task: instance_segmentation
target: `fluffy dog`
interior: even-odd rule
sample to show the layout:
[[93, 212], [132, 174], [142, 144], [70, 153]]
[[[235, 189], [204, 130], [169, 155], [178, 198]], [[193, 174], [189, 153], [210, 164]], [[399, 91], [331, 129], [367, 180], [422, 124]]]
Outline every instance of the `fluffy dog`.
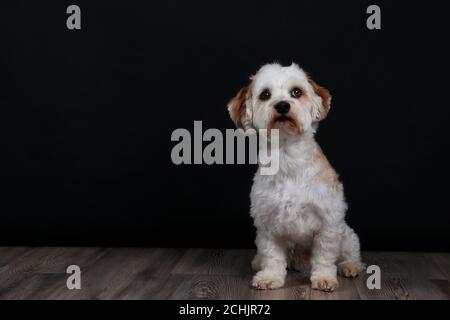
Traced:
[[279, 129], [279, 171], [273, 175], [264, 175], [260, 174], [261, 166], [256, 173], [251, 193], [251, 212], [257, 231], [256, 239], [257, 253], [252, 262], [252, 267], [256, 272], [252, 281], [252, 286], [258, 289], [276, 289], [284, 285], [288, 265], [295, 267], [306, 260], [310, 261], [311, 273], [310, 279], [312, 288], [331, 292], [338, 287], [337, 272], [346, 277], [356, 277], [365, 267], [361, 261], [359, 238], [344, 220], [347, 207], [344, 197], [343, 188], [334, 169], [329, 163], [314, 138], [319, 121], [325, 118], [330, 109], [331, 96], [328, 90], [318, 85], [297, 65], [283, 66], [275, 63], [265, 65], [252, 77], [249, 85], [241, 89], [228, 105], [230, 116], [238, 128], [247, 129]]

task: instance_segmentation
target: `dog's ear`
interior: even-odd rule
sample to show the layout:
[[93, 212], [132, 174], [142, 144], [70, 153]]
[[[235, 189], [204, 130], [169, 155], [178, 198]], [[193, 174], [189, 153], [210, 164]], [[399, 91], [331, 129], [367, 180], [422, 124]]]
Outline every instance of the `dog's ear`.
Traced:
[[330, 109], [331, 103], [331, 97], [332, 99], [330, 92], [325, 88], [319, 85], [314, 81], [310, 79], [309, 78], [309, 82], [313, 89], [315, 94], [320, 101], [316, 101], [316, 109], [313, 116], [314, 117], [314, 121], [320, 121], [324, 119], [327, 115]]
[[251, 110], [248, 106], [248, 101], [251, 94], [251, 86], [247, 86], [240, 89], [236, 95], [236, 96], [232, 98], [228, 104], [228, 110], [231, 118], [235, 124], [237, 128], [240, 128], [246, 130], [252, 127], [252, 117]]

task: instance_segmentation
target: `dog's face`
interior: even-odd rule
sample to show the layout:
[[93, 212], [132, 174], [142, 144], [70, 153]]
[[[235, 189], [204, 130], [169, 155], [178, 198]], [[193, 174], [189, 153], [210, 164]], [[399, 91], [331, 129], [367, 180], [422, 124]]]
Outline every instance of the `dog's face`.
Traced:
[[327, 90], [308, 78], [305, 72], [295, 64], [285, 67], [278, 64], [265, 64], [251, 79], [251, 83], [246, 87], [242, 88], [230, 102], [228, 108], [231, 117], [238, 128], [247, 129], [251, 128], [260, 129], [279, 129], [281, 134], [297, 135], [313, 129], [313, 124], [325, 118], [330, 108], [331, 96]]

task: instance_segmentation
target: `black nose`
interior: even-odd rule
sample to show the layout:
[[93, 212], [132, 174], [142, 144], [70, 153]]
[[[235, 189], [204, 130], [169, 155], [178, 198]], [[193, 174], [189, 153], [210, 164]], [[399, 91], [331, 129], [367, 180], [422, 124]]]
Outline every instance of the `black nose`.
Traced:
[[281, 102], [276, 103], [274, 107], [275, 107], [276, 111], [280, 114], [285, 114], [289, 112], [290, 108], [290, 104], [288, 102], [284, 101], [279, 101]]

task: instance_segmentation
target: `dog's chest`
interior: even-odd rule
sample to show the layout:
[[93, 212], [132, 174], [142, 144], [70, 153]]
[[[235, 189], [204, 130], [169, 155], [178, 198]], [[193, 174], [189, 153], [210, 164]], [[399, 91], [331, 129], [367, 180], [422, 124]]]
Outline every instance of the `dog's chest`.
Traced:
[[299, 236], [309, 235], [320, 228], [321, 221], [318, 212], [319, 208], [315, 204], [314, 197], [314, 190], [310, 181], [307, 176], [300, 176], [293, 179], [270, 177], [256, 178], [252, 193], [252, 215], [257, 226], [270, 229], [272, 233], [283, 235]]

